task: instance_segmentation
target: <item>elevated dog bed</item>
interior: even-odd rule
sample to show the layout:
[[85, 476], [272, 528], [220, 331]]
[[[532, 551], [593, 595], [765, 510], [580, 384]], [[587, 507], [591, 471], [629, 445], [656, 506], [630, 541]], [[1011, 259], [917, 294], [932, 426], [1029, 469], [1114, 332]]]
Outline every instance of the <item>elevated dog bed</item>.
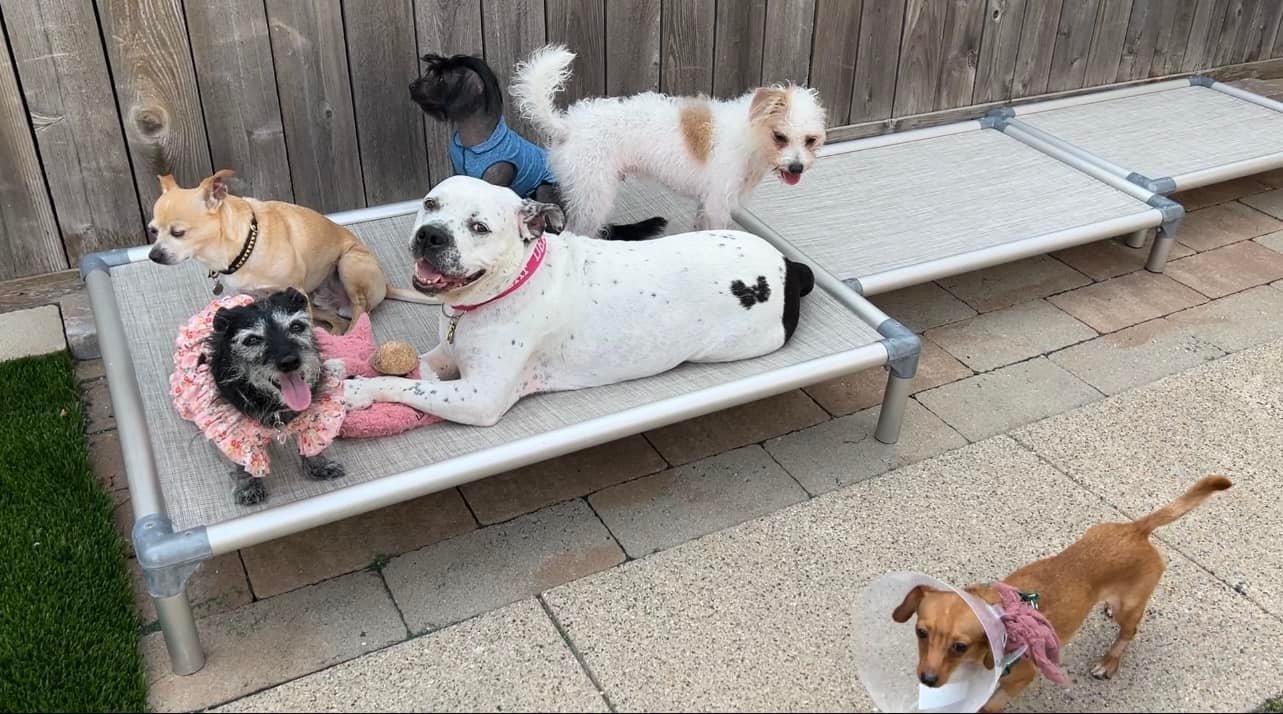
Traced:
[[753, 230], [780, 235], [817, 263], [863, 294], [874, 294], [1068, 247], [1163, 225], [1167, 216], [1179, 216], [1179, 207], [1155, 193], [1088, 165], [1089, 174], [1015, 137], [1016, 131], [999, 131], [994, 120], [973, 121], [829, 145], [799, 185], [790, 187], [768, 178], [737, 218]]
[[[167, 388], [178, 326], [211, 301], [210, 284], [199, 264], [165, 267], [147, 261], [145, 247], [90, 256], [82, 265], [95, 315], [137, 521], [133, 534], [139, 561], [144, 568], [176, 673], [192, 673], [203, 665], [203, 656], [184, 590], [186, 579], [202, 560], [333, 521], [646, 430], [866, 368], [893, 366], [877, 438], [894, 443], [916, 363], [919, 339], [828, 274], [817, 272], [817, 289], [803, 301], [799, 327], [786, 347], [760, 358], [733, 363], [688, 365], [655, 377], [587, 390], [540, 395], [523, 399], [493, 428], [440, 424], [383, 439], [338, 441], [325, 453], [346, 466], [347, 477], [331, 482], [309, 481], [300, 474], [296, 458], [276, 457], [268, 480], [269, 500], [255, 508], [235, 505], [231, 492], [233, 467], [172, 406]], [[332, 216], [351, 227], [377, 254], [392, 283], [408, 287], [411, 266], [408, 244], [417, 201]], [[440, 307], [386, 301], [372, 316], [379, 340], [404, 339], [423, 352], [435, 344]], [[692, 222], [693, 204], [676, 200], [649, 183], [630, 182], [617, 215], [619, 221], [665, 214], [678, 229]]]
[[1060, 141], [1064, 150], [1092, 160], [1116, 175], [1131, 179], [1147, 188], [1164, 194], [1224, 181], [1283, 166], [1283, 103], [1201, 77], [1195, 77], [1015, 107], [1013, 113], [1016, 124], [1025, 124]]

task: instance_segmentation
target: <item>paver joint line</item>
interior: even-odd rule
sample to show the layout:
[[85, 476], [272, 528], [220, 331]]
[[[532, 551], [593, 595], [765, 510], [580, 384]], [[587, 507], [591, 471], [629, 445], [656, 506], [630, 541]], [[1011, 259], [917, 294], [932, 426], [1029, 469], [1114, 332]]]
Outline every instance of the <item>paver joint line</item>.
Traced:
[[618, 712], [607, 692], [567, 632], [541, 592], [536, 598], [542, 609], [586, 676], [592, 684], [610, 712]]

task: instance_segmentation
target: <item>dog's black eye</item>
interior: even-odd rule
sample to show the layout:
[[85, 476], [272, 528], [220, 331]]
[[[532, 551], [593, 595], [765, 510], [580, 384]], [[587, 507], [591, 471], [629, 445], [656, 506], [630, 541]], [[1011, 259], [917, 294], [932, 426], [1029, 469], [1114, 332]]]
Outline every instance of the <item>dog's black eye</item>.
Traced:
[[470, 229], [475, 233], [483, 235], [490, 233], [490, 229], [484, 223], [478, 222], [474, 222], [470, 225]]
[[805, 140], [805, 144], [808, 148], [813, 146], [817, 143], [817, 138], [813, 136], [808, 136]]
[[156, 226], [149, 225], [147, 228], [148, 234], [154, 238], [157, 237], [159, 232]]
[[916, 629], [916, 634], [919, 639], [926, 639], [928, 635], [925, 629], [920, 627]]
[[434, 198], [429, 197], [424, 199], [423, 204], [423, 208], [427, 211], [434, 211], [438, 210], [439, 206], [438, 201]]
[[174, 238], [180, 238], [185, 235], [186, 231], [183, 229], [171, 228], [170, 233]]
[[263, 338], [259, 336], [255, 335], [248, 335], [242, 339], [242, 344], [245, 346], [255, 346], [263, 342]]
[[300, 334], [304, 332], [307, 328], [307, 324], [302, 321], [295, 321], [289, 326], [289, 331], [294, 334]]
[[782, 146], [787, 144], [788, 140], [786, 136], [779, 132], [774, 132], [773, 136], [776, 143]]
[[951, 647], [952, 652], [956, 654], [962, 654], [966, 652], [969, 646], [968, 644], [959, 642], [955, 642]]

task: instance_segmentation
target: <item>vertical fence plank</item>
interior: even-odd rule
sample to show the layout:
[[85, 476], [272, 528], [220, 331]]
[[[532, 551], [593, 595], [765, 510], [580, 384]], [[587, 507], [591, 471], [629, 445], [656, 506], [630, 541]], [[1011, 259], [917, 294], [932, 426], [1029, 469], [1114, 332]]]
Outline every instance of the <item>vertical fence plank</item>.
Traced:
[[336, 0], [267, 0], [266, 9], [282, 119], [289, 157], [289, 167], [295, 202], [325, 212], [362, 207], [365, 202], [340, 2]]
[[414, 17], [409, 0], [346, 0], [343, 4], [358, 143], [361, 160], [366, 201], [371, 206], [422, 196], [431, 184], [426, 151], [422, 111], [409, 98], [407, 86], [418, 73]]
[[607, 93], [611, 95], [626, 95], [659, 89], [660, 79], [660, 51], [661, 9], [659, 0], [613, 0], [606, 8], [606, 51], [605, 72]]
[[[810, 82], [809, 74], [812, 45], [816, 15], [816, 0], [768, 0], [766, 8], [762, 65], [762, 84], [789, 82], [806, 86]], [[830, 18], [822, 18], [827, 23]]]
[[1118, 71], [1115, 80], [1120, 82], [1141, 79], [1147, 76], [1153, 61], [1163, 19], [1162, 0], [1135, 0], [1133, 7]]
[[1216, 48], [1212, 56], [1213, 61], [1217, 66], [1233, 62], [1238, 47], [1242, 44], [1247, 26], [1250, 22], [1254, 4], [1253, 0], [1230, 0], [1227, 6], [1221, 28], [1217, 39]]
[[1278, 35], [1280, 27], [1283, 22], [1283, 0], [1265, 0], [1262, 4], [1261, 15], [1259, 26], [1259, 37], [1255, 37], [1249, 43], [1244, 61], [1250, 62], [1268, 59], [1272, 56], [1272, 50]]
[[1080, 88], [1084, 85], [1087, 62], [1099, 7], [1099, 0], [1079, 0], [1063, 4], [1052, 60], [1047, 87], [1048, 91], [1061, 91]]
[[1198, 0], [1195, 11], [1182, 62], [1181, 69], [1186, 72], [1195, 71], [1208, 66], [1208, 46], [1214, 46], [1216, 34], [1219, 30], [1226, 0]]
[[836, 127], [848, 122], [858, 48], [863, 0], [818, 0], [817, 6], [812, 56], [810, 60], [809, 85], [817, 90], [827, 110], [829, 124]]
[[1005, 100], [1011, 96], [1013, 78], [1026, 4], [1026, 0], [988, 0], [985, 11], [983, 33], [972, 100], [973, 104]]
[[0, 280], [66, 269], [68, 265], [43, 179], [39, 160], [4, 33], [0, 33], [0, 156], [4, 157], [5, 169], [0, 172]]
[[670, 94], [711, 94], [713, 86], [713, 72], [716, 7], [715, 0], [663, 0], [661, 26], [663, 45], [661, 64], [661, 90]]
[[853, 123], [891, 117], [896, 88], [903, 25], [907, 0], [874, 0], [864, 3], [861, 14], [860, 31], [849, 119]]
[[1055, 36], [1058, 28], [1063, 0], [1041, 0], [1027, 4], [1013, 81], [1013, 97], [1025, 97], [1044, 93], [1047, 89], [1055, 43]]
[[1187, 47], [1192, 24], [1197, 6], [1194, 2], [1171, 3], [1170, 7], [1164, 6], [1164, 12], [1171, 16], [1162, 22], [1159, 36], [1148, 76], [1153, 77], [1179, 73]]
[[[498, 77], [502, 88], [507, 91], [514, 65], [519, 61], [525, 60], [534, 50], [542, 46], [546, 40], [544, 0], [483, 0], [483, 22], [486, 59]], [[526, 122], [520, 118], [512, 107], [508, 106], [505, 111], [508, 122], [515, 129], [534, 138]]]
[[94, 10], [89, 0], [51, 0], [35, 3], [19, 0], [3, 0], [2, 7], [13, 53], [67, 256], [73, 263], [88, 252], [146, 242], [136, 192], [111, 86]]
[[[482, 20], [480, 0], [415, 0], [417, 38], [417, 56], [432, 53], [448, 56], [459, 54], [483, 56]], [[431, 184], [434, 184], [452, 175], [453, 169], [448, 152], [451, 133], [449, 122], [439, 122], [424, 114], [423, 119], [426, 126], [426, 145]], [[418, 107], [409, 100], [407, 92], [406, 99], [417, 113]], [[504, 87], [502, 94], [507, 103], [507, 93]]]
[[952, 0], [948, 5], [944, 26], [941, 72], [934, 105], [936, 110], [960, 107], [969, 104], [974, 92], [979, 57], [985, 25], [986, 0]]
[[98, 0], [99, 15], [115, 86], [116, 99], [128, 142], [136, 186], [145, 219], [149, 217], [152, 205], [159, 194], [157, 175], [173, 174], [181, 185], [192, 186], [211, 173], [209, 146], [201, 110], [201, 100], [192, 64], [186, 23], [179, 0]]
[[717, 4], [717, 15], [715, 37], [715, 58], [713, 88], [714, 95], [722, 98], [737, 96], [749, 89], [760, 85], [761, 79], [765, 14], [765, 0], [723, 0]]
[[1084, 76], [1084, 86], [1098, 86], [1112, 83], [1117, 73], [1125, 41], [1128, 22], [1132, 8], [1132, 0], [1102, 0], [1099, 8]]
[[237, 193], [264, 199], [293, 201], [293, 194], [263, 0], [228, 0], [224, 3], [186, 3], [188, 26], [213, 162], [218, 169], [231, 168], [237, 172], [237, 181], [233, 186]]
[[899, 57], [899, 65], [896, 83], [893, 116], [901, 116], [931, 111], [934, 107], [943, 58], [942, 43], [947, 3], [937, 0], [909, 0], [905, 13], [903, 37]]
[[569, 104], [586, 97], [606, 95], [607, 43], [606, 12], [606, 0], [546, 0], [547, 41], [565, 44], [577, 55], [572, 67], [573, 74], [562, 95], [562, 99]]

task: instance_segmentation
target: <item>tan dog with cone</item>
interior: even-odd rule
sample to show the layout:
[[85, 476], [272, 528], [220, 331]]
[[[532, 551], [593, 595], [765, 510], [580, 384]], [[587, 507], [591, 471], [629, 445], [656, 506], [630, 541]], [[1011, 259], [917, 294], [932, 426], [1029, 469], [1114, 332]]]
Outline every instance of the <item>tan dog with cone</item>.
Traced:
[[155, 203], [148, 229], [154, 244], [149, 254], [151, 261], [171, 266], [193, 258], [208, 267], [215, 295], [221, 293], [224, 286], [238, 293], [268, 293], [292, 287], [310, 295], [314, 317], [340, 331], [346, 330], [347, 322], [338, 312], [349, 307], [351, 321], [378, 306], [386, 298], [426, 304], [434, 302], [416, 292], [390, 287], [376, 258], [350, 231], [309, 208], [278, 201], [262, 201], [230, 195], [226, 182], [235, 172], [223, 168], [193, 188], [181, 188], [170, 174], [158, 178], [162, 192]]

